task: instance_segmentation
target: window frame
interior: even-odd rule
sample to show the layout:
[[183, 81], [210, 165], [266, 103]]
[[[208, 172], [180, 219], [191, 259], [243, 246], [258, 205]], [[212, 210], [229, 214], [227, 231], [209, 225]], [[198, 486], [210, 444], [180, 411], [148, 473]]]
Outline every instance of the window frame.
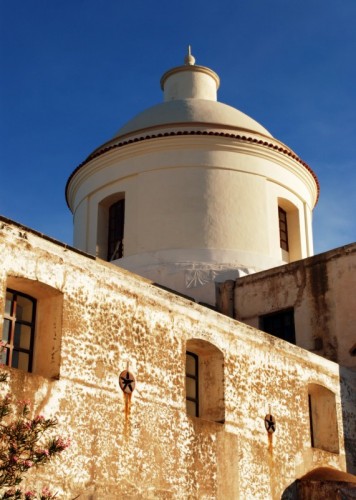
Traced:
[[122, 258], [124, 254], [124, 240], [125, 218], [125, 198], [121, 198], [113, 203], [108, 207], [108, 224], [107, 247], [107, 260], [110, 262]]
[[287, 212], [282, 207], [278, 205], [278, 213], [279, 229], [280, 245], [281, 249], [289, 253], [288, 225], [287, 214]]
[[[2, 334], [2, 339], [4, 343], [4, 351], [6, 352], [5, 356], [6, 356], [4, 365], [14, 368], [19, 369], [18, 366], [13, 366], [14, 352], [23, 353], [28, 354], [28, 366], [26, 371], [30, 373], [32, 372], [34, 351], [35, 333], [36, 323], [37, 299], [30, 295], [8, 287], [5, 294], [9, 293], [13, 294], [10, 313], [6, 313], [6, 306], [4, 313], [4, 320]], [[18, 325], [23, 325], [30, 328], [30, 341], [28, 349], [15, 346], [15, 340], [16, 330]], [[17, 317], [16, 312], [18, 305], [18, 297], [22, 297], [28, 300], [32, 303], [32, 310], [31, 321], [24, 320]], [[5, 324], [7, 320], [9, 323], [8, 341], [6, 343], [3, 339]]]
[[[271, 313], [266, 314], [259, 317], [259, 329], [275, 337], [288, 342], [292, 344], [296, 345], [296, 335], [294, 315], [294, 308], [288, 308], [286, 309], [278, 310]], [[289, 331], [286, 336], [286, 334], [282, 335], [275, 333], [271, 327], [266, 324], [269, 320], [277, 319], [282, 320], [283, 324], [281, 328], [282, 332], [286, 332], [288, 325], [284, 324], [287, 317], [290, 321], [291, 319], [292, 332], [291, 336]]]
[[[198, 383], [197, 391], [198, 401], [198, 409], [197, 416], [201, 419], [221, 424], [225, 423], [225, 397], [224, 352], [211, 342], [198, 338], [190, 338], [186, 340], [185, 351], [185, 376], [187, 371], [187, 353], [191, 353], [197, 361], [196, 365], [198, 368], [195, 372], [191, 374]], [[187, 416], [194, 417], [193, 412], [187, 408], [187, 383], [185, 383], [185, 390], [184, 401], [186, 408]], [[198, 379], [195, 378], [198, 372]], [[184, 381], [187, 382], [187, 376]]]
[[[188, 373], [187, 366], [185, 371], [186, 377], [186, 401], [192, 402], [195, 406], [195, 417], [199, 417], [199, 356], [191, 351], [186, 351], [186, 361], [188, 356], [194, 359], [194, 374]], [[196, 398], [187, 395], [187, 379], [195, 381], [195, 390]], [[188, 404], [187, 407], [187, 413], [190, 414], [188, 410]]]
[[6, 296], [6, 290], [12, 290], [18, 293], [36, 300], [35, 327], [32, 356], [31, 374], [37, 375], [56, 380], [60, 379], [62, 347], [62, 329], [64, 298], [64, 293], [60, 290], [51, 286], [47, 283], [17, 275], [15, 276], [9, 274], [6, 278], [6, 286], [3, 291], [3, 309], [1, 312], [2, 318], [6, 308], [5, 294]]
[[311, 447], [314, 448], [315, 448], [315, 440], [314, 436], [315, 432], [315, 424], [313, 420], [312, 411], [312, 396], [310, 392], [308, 390], [308, 405], [309, 417], [310, 433], [310, 437]]

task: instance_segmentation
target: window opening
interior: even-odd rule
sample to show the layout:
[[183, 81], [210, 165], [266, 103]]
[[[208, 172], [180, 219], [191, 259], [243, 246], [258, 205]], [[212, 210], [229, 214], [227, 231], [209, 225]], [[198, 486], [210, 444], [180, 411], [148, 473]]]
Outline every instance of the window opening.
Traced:
[[288, 237], [287, 218], [287, 214], [285, 210], [278, 206], [279, 224], [280, 242], [280, 246], [283, 250], [288, 251], [289, 251]]
[[30, 296], [11, 289], [7, 289], [6, 295], [4, 321], [2, 339], [5, 348], [1, 355], [1, 363], [8, 366], [30, 372], [32, 371], [33, 351], [35, 326], [36, 304], [36, 300]]
[[286, 309], [288, 310], [279, 311], [271, 314], [265, 315], [260, 317], [260, 326], [261, 330], [294, 344], [296, 344], [295, 332], [294, 317], [294, 309]]
[[186, 354], [186, 403], [188, 415], [199, 417], [199, 371], [199, 360], [197, 355], [191, 352], [187, 351]]
[[309, 416], [310, 424], [310, 439], [312, 447], [333, 453], [339, 453], [338, 423], [337, 418], [335, 394], [325, 387], [318, 384], [309, 384], [308, 389]]
[[222, 352], [214, 345], [207, 341], [200, 339], [188, 339], [186, 346], [186, 362], [185, 377], [186, 397], [185, 397], [187, 413], [189, 416], [198, 417], [203, 419], [221, 423], [225, 422], [224, 383], [224, 357]]
[[123, 250], [124, 228], [125, 204], [125, 199], [121, 199], [109, 207], [108, 239], [108, 253], [107, 257], [108, 261], [112, 261], [123, 257]]
[[311, 446], [314, 447], [315, 447], [314, 440], [313, 421], [312, 416], [312, 399], [311, 394], [308, 394], [308, 398], [309, 414], [310, 430]]

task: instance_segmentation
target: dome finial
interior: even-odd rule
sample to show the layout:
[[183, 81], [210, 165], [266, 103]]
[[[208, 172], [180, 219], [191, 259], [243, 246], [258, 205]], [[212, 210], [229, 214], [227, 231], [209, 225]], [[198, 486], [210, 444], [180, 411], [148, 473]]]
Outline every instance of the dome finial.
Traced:
[[185, 65], [194, 65], [195, 63], [195, 59], [193, 55], [191, 53], [191, 45], [188, 45], [187, 55], [185, 57], [184, 61]]

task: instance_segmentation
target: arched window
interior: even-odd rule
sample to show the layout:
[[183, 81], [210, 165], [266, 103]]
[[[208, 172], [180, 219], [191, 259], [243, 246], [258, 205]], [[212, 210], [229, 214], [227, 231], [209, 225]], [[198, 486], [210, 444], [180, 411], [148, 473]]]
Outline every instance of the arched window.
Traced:
[[23, 278], [9, 276], [7, 281], [2, 338], [4, 349], [0, 357], [1, 364], [40, 375], [50, 378], [59, 378], [60, 362], [63, 294], [57, 290], [43, 283]]
[[125, 193], [116, 193], [107, 197], [100, 202], [98, 206], [98, 216], [97, 237], [96, 254], [101, 258], [110, 262], [122, 258], [124, 255], [124, 239], [125, 217]]
[[281, 248], [286, 251], [289, 251], [288, 236], [287, 215], [286, 211], [279, 206], [278, 208], [279, 222], [280, 245]]
[[123, 257], [124, 226], [125, 208], [125, 199], [121, 199], [113, 204], [109, 207], [108, 234], [108, 249], [107, 260], [112, 261]]
[[31, 372], [32, 368], [33, 350], [35, 329], [36, 307], [36, 300], [30, 296], [9, 288], [6, 291], [6, 296], [2, 340], [4, 348], [1, 354], [1, 363], [16, 368]]
[[301, 239], [301, 231], [299, 217], [299, 211], [297, 207], [288, 200], [283, 198], [278, 198], [278, 213], [279, 235], [279, 243], [281, 250], [283, 259], [287, 262], [291, 262], [302, 258]]
[[186, 403], [188, 416], [197, 416], [204, 419], [223, 423], [225, 419], [224, 396], [224, 360], [222, 352], [211, 343], [198, 339], [191, 339], [187, 341], [186, 352]]
[[318, 384], [308, 384], [308, 391], [309, 413], [310, 425], [311, 447], [317, 448], [334, 453], [339, 453], [339, 447], [338, 428], [336, 408], [335, 394], [325, 387]]
[[195, 354], [191, 352], [187, 351], [186, 354], [186, 400], [187, 412], [189, 415], [199, 417], [199, 357]]

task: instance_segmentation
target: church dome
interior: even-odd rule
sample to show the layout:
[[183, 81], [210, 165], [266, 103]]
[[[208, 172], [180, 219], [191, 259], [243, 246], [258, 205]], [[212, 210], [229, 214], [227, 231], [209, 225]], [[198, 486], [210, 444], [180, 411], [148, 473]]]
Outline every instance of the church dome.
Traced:
[[257, 133], [266, 136], [273, 137], [265, 128], [252, 118], [235, 108], [231, 106], [212, 100], [192, 98], [171, 100], [151, 107], [138, 114], [118, 131], [114, 138], [151, 128], [161, 127], [165, 125], [169, 126], [178, 125], [196, 125], [216, 127], [220, 127], [248, 132]]
[[219, 128], [230, 129], [259, 134], [268, 137], [272, 137], [270, 133], [260, 124], [242, 112], [230, 106], [217, 101], [217, 93], [220, 83], [219, 76], [209, 68], [195, 64], [195, 58], [191, 55], [190, 48], [185, 60], [185, 64], [168, 70], [161, 78], [161, 88], [164, 94], [164, 102], [147, 109], [137, 115], [120, 129], [115, 135], [114, 139], [127, 135], [153, 128], [192, 126], [199, 126], [205, 128]]
[[217, 101], [217, 93], [220, 82], [219, 76], [210, 68], [197, 65], [189, 50], [184, 64], [168, 70], [160, 80], [164, 101], [143, 111], [123, 126], [113, 138], [95, 150], [74, 171], [67, 182], [66, 197], [74, 217], [74, 246], [201, 302], [215, 305], [217, 284], [241, 275], [274, 267], [312, 255], [312, 211], [318, 197], [318, 182], [312, 171], [292, 150], [272, 136], [261, 124], [235, 108]]

